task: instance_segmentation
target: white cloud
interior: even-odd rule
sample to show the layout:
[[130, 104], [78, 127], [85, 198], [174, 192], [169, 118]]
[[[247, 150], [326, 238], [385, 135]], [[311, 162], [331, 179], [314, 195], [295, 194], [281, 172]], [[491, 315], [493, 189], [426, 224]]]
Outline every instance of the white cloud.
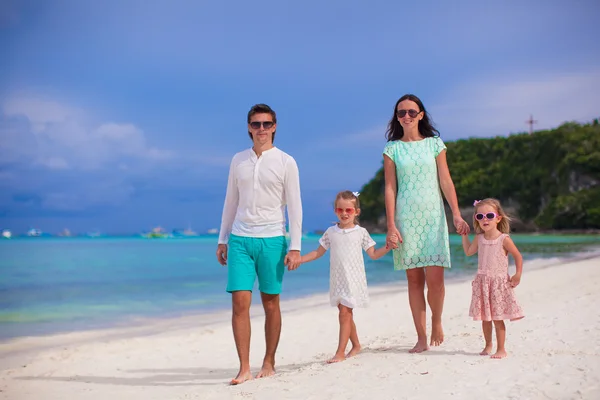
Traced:
[[[93, 116], [67, 104], [39, 96], [19, 95], [3, 100], [0, 116], [0, 161], [8, 170], [0, 177], [0, 181], [10, 193], [20, 193], [35, 194], [40, 200], [41, 208], [62, 211], [82, 211], [89, 207], [102, 206], [113, 206], [124, 203], [133, 196], [135, 189], [131, 182], [151, 175], [175, 157], [172, 151], [150, 146], [142, 129], [131, 123], [118, 123], [114, 122], [92, 123]], [[18, 206], [8, 198], [3, 201], [13, 207]]]
[[[175, 155], [170, 151], [149, 146], [143, 131], [132, 123], [122, 123], [108, 122], [97, 125], [88, 122], [89, 118], [85, 112], [61, 103], [38, 96], [16, 96], [8, 99], [2, 105], [4, 119], [15, 118], [25, 118], [30, 125], [21, 124], [17, 127], [13, 126], [0, 129], [0, 134], [3, 142], [0, 146], [0, 158], [5, 160], [23, 155], [31, 158], [34, 165], [46, 166], [51, 169], [69, 168], [80, 169], [95, 169], [111, 165], [121, 157], [125, 156], [137, 160], [137, 163], [152, 163], [171, 159]], [[23, 140], [28, 136], [28, 140]]]
[[534, 126], [534, 130], [551, 129], [567, 121], [587, 122], [600, 116], [600, 71], [564, 74], [550, 73], [521, 77], [500, 77], [461, 83], [431, 106], [427, 106], [444, 137], [455, 139], [473, 136], [491, 136], [528, 131], [526, 122], [531, 114], [537, 122]]

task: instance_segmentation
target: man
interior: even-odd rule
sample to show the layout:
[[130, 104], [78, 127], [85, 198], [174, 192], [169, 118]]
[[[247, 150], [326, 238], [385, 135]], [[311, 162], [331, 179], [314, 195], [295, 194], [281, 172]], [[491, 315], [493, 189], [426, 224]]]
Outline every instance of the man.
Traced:
[[[231, 162], [216, 257], [221, 265], [228, 265], [228, 276], [227, 291], [232, 294], [232, 325], [240, 366], [238, 375], [231, 382], [234, 386], [252, 378], [249, 361], [251, 327], [249, 310], [255, 280], [257, 276], [265, 315], [265, 329], [266, 351], [262, 367], [256, 378], [270, 376], [275, 373], [275, 355], [281, 333], [281, 317], [279, 299], [285, 265], [291, 270], [297, 268], [300, 262], [300, 247], [302, 231], [302, 211], [298, 169], [294, 158], [273, 146], [277, 124], [276, 113], [266, 104], [257, 104], [251, 108], [248, 114], [248, 132], [253, 144], [252, 148], [236, 154]], [[291, 244], [287, 253], [285, 209], [287, 204]]]

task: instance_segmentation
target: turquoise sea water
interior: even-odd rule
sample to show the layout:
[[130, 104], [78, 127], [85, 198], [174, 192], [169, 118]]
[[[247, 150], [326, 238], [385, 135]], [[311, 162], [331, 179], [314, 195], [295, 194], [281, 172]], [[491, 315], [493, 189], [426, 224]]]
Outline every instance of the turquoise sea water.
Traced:
[[[0, 338], [36, 335], [130, 323], [137, 317], [164, 317], [229, 308], [231, 296], [224, 291], [227, 271], [215, 261], [216, 237], [211, 235], [192, 238], [150, 239], [140, 238], [19, 238], [0, 241]], [[572, 257], [585, 252], [597, 251], [600, 246], [600, 235], [512, 235], [514, 240], [527, 261], [539, 264], [544, 259]], [[285, 273], [283, 300], [328, 291], [328, 255], [316, 261], [303, 265], [296, 271]], [[403, 272], [393, 270], [391, 253], [374, 262], [366, 257], [367, 278], [371, 286], [406, 280]], [[459, 236], [451, 235], [452, 268], [447, 274], [448, 278], [473, 274], [476, 269], [477, 257], [464, 257]], [[303, 239], [304, 252], [317, 248], [319, 236], [310, 235]], [[379, 246], [385, 242], [384, 235], [373, 235]]]

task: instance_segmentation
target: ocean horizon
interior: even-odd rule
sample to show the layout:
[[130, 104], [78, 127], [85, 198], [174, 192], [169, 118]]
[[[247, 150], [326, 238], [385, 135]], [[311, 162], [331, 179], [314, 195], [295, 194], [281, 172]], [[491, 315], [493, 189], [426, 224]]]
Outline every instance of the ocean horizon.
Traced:
[[[0, 339], [5, 340], [16, 337], [33, 336], [134, 324], [141, 318], [166, 318], [201, 313], [207, 313], [230, 308], [230, 295], [225, 292], [227, 269], [218, 264], [215, 257], [217, 238], [215, 235], [161, 239], [151, 239], [140, 237], [18, 237], [0, 242]], [[513, 234], [512, 238], [525, 258], [524, 279], [527, 279], [527, 269], [555, 263], [561, 260], [589, 255], [600, 250], [600, 235], [534, 234]], [[329, 285], [329, 258], [327, 254], [320, 259], [303, 265], [296, 271], [286, 271], [283, 284], [282, 301], [327, 292]], [[370, 288], [406, 280], [404, 272], [393, 270], [392, 255], [388, 254], [379, 260], [371, 260], [365, 255], [367, 277]], [[477, 256], [469, 257], [463, 255], [460, 235], [450, 234], [452, 268], [446, 272], [447, 279], [465, 278], [474, 274], [477, 268]], [[317, 248], [320, 235], [310, 234], [303, 238], [303, 253]], [[385, 243], [385, 235], [373, 234], [378, 247]], [[253, 302], [260, 303], [259, 296], [254, 295]]]

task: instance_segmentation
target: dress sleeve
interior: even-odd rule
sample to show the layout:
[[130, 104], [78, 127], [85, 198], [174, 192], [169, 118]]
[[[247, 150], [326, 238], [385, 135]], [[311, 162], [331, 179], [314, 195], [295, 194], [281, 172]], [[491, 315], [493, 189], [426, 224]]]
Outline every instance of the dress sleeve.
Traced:
[[395, 142], [393, 141], [391, 141], [387, 143], [383, 150], [383, 154], [388, 156], [391, 160], [395, 162], [395, 145], [394, 147]]
[[324, 248], [327, 250], [330, 248], [329, 229], [328, 229], [322, 236], [319, 240], [319, 244]]
[[434, 137], [433, 146], [434, 153], [436, 157], [444, 150], [446, 150], [446, 146], [441, 138], [438, 136], [439, 137]]
[[376, 243], [372, 238], [366, 229], [363, 228], [362, 248], [366, 251], [367, 250], [372, 247], [376, 245]]

